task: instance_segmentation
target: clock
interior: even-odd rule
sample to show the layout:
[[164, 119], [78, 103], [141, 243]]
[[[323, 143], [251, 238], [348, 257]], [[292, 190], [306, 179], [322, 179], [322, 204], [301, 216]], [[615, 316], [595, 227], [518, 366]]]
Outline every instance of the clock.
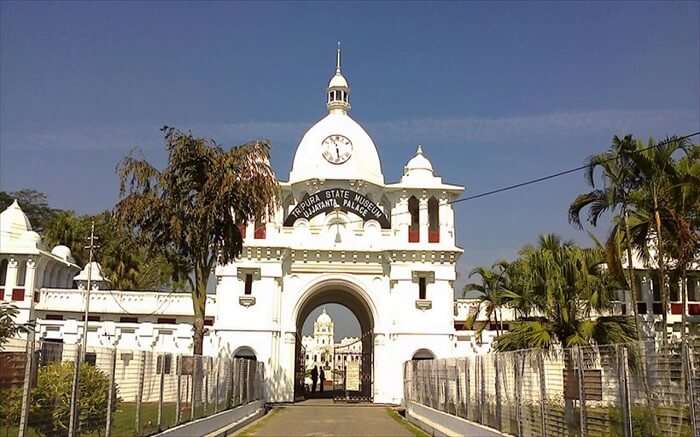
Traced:
[[329, 162], [337, 165], [342, 164], [348, 160], [351, 157], [353, 149], [352, 142], [345, 136], [338, 134], [327, 136], [322, 142], [322, 156]]

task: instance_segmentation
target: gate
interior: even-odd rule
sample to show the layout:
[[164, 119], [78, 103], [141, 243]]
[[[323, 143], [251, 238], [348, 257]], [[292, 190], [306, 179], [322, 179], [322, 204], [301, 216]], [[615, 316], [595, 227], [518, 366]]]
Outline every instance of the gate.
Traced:
[[[355, 342], [335, 348], [333, 359], [333, 399], [337, 401], [372, 402], [373, 398], [373, 332], [368, 332]], [[358, 351], [358, 346], [362, 347]]]
[[306, 390], [305, 383], [306, 372], [305, 361], [305, 356], [306, 354], [305, 349], [302, 345], [302, 338], [298, 333], [296, 337], [295, 354], [295, 371], [294, 400], [295, 402], [300, 401], [305, 399]]

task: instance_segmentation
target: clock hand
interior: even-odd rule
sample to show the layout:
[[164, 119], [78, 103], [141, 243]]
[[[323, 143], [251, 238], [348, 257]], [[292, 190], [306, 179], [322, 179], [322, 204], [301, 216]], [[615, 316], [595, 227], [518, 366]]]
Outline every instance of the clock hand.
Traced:
[[340, 159], [339, 149], [337, 143], [336, 145], [336, 150], [337, 158]]

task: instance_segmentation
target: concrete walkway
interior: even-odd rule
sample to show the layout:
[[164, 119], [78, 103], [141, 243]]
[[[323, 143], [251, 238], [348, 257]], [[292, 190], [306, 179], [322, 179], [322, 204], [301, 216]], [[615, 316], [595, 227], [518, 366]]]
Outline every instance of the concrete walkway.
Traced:
[[385, 407], [368, 404], [352, 404], [334, 403], [329, 400], [309, 400], [291, 405], [278, 408], [256, 422], [241, 430], [237, 435], [242, 436], [340, 436], [411, 437], [415, 435], [391, 417]]

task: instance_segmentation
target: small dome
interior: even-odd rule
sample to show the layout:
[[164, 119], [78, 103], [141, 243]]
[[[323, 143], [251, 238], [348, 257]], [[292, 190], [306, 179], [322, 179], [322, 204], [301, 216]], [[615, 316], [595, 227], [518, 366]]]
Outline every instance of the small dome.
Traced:
[[30, 222], [18, 204], [16, 199], [11, 205], [0, 214], [0, 231], [4, 233], [8, 233], [16, 235], [20, 235], [27, 231], [31, 231], [32, 229]]
[[332, 321], [328, 314], [327, 315], [325, 307], [324, 307], [322, 312], [318, 317], [316, 321], [317, 323], [322, 324], [327, 324], [325, 325], [332, 323]]
[[423, 154], [422, 147], [419, 145], [417, 149], [416, 154], [406, 165], [404, 171], [404, 175], [409, 177], [414, 176], [433, 176], [433, 168], [431, 163]]
[[105, 278], [101, 267], [99, 263], [94, 261], [85, 266], [85, 267], [78, 275], [74, 277], [74, 280], [79, 281], [87, 281], [88, 277], [88, 266], [90, 266], [90, 278], [92, 282], [109, 282], [109, 280]]
[[341, 73], [337, 72], [331, 79], [328, 85], [328, 88], [349, 88], [348, 82], [347, 81]]
[[52, 254], [66, 261], [73, 262], [73, 259], [71, 249], [64, 245], [56, 245], [51, 251]]

